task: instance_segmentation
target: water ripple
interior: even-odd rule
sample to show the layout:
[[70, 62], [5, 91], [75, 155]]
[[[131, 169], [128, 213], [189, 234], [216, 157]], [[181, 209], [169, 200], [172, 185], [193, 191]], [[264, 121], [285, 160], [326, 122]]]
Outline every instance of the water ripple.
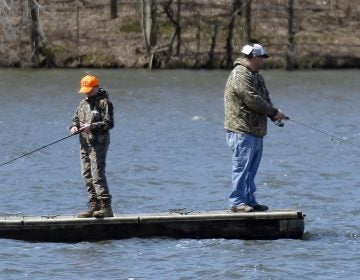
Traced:
[[[305, 234], [302, 240], [251, 241], [216, 239], [199, 240], [158, 238], [144, 239], [111, 240], [103, 242], [82, 242], [74, 244], [36, 243], [0, 239], [0, 274], [5, 279], [131, 279], [338, 279], [357, 279], [359, 274], [358, 261], [360, 257], [359, 226], [360, 222], [359, 153], [355, 148], [292, 122], [287, 122], [282, 129], [269, 122], [268, 136], [264, 138], [264, 154], [256, 180], [258, 200], [274, 209], [298, 209], [305, 213]], [[96, 70], [114, 103], [116, 126], [111, 132], [111, 143], [108, 155], [107, 172], [115, 213], [165, 212], [173, 208], [185, 208], [191, 210], [227, 209], [227, 198], [231, 191], [231, 153], [226, 145], [223, 127], [223, 88], [229, 71], [140, 71], [122, 70]], [[72, 113], [81, 98], [75, 90], [83, 70], [7, 70], [0, 70], [2, 88], [5, 93], [1, 97], [4, 105], [0, 112], [1, 158], [3, 162], [67, 135]], [[80, 175], [78, 139], [72, 138], [1, 168], [0, 181], [3, 196], [0, 212], [40, 215], [75, 213], [87, 205], [86, 189]], [[299, 71], [292, 73], [280, 71], [265, 71], [273, 101], [294, 119], [323, 130], [328, 131], [357, 144], [359, 138], [358, 125], [360, 121], [358, 92], [360, 87], [357, 70], [344, 71]]]

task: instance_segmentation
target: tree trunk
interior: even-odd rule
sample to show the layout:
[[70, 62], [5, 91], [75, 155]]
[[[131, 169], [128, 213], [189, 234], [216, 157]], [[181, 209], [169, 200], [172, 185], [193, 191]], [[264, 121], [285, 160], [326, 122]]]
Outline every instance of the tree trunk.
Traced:
[[209, 57], [208, 64], [207, 62], [209, 68], [214, 68], [215, 66], [215, 51], [217, 40], [219, 26], [219, 22], [217, 21], [215, 21], [212, 25], [212, 32], [211, 43], [211, 47], [209, 53]]
[[176, 30], [177, 42], [176, 55], [178, 56], [180, 55], [181, 43], [181, 25], [180, 21], [181, 15], [181, 0], [178, 0], [177, 3], [177, 25]]
[[201, 25], [201, 11], [198, 7], [196, 10], [196, 26], [197, 24], [196, 31], [196, 52], [195, 67], [197, 67], [199, 63], [200, 52], [201, 48], [201, 30], [202, 32]]
[[171, 58], [174, 47], [175, 38], [177, 40], [176, 49], [176, 55], [178, 56], [180, 55], [181, 41], [181, 27], [180, 23], [181, 7], [181, 0], [177, 0], [177, 7], [176, 16], [173, 7], [173, 0], [169, 0], [163, 4], [165, 12], [170, 21], [174, 26], [175, 30], [173, 35], [168, 46], [167, 56], [166, 60], [166, 64], [168, 64]]
[[233, 9], [232, 9], [230, 22], [228, 26], [228, 34], [226, 42], [226, 67], [228, 68], [232, 67], [233, 63], [233, 59], [232, 59], [234, 47], [233, 49], [233, 38], [236, 15], [240, 12], [238, 12], [241, 7], [241, 0], [233, 0]]
[[40, 57], [39, 59], [40, 52], [39, 47], [40, 49], [40, 41], [39, 28], [38, 30], [39, 24], [39, 19], [38, 8], [37, 4], [35, 0], [28, 0], [29, 13], [29, 17], [31, 22], [30, 29], [31, 51], [31, 59], [33, 67], [38, 67], [40, 63]]
[[156, 61], [155, 54], [157, 46], [157, 35], [156, 31], [157, 15], [156, 11], [157, 9], [156, 0], [141, 0], [142, 12], [142, 24], [144, 37], [145, 45], [149, 58], [149, 69], [152, 69], [154, 62]]
[[110, 5], [111, 15], [111, 19], [114, 19], [118, 17], [117, 1], [118, 0], [110, 0]]
[[77, 52], [79, 48], [80, 32], [80, 13], [79, 0], [76, 0], [76, 40]]
[[288, 0], [288, 41], [286, 55], [286, 65], [285, 69], [288, 70], [293, 70], [294, 68], [294, 62], [293, 53], [295, 41], [295, 35], [293, 25], [294, 17], [293, 0]]
[[245, 26], [244, 35], [245, 43], [250, 43], [252, 39], [251, 34], [251, 16], [252, 18], [251, 11], [251, 0], [247, 0], [247, 2], [245, 6], [244, 17], [245, 15]]

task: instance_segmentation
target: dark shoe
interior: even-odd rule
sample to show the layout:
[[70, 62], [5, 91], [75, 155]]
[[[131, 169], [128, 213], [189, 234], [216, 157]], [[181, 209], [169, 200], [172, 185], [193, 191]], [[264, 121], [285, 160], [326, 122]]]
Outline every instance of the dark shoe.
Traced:
[[96, 211], [93, 213], [93, 217], [97, 218], [114, 217], [112, 209], [111, 204], [104, 202], [102, 202], [101, 205], [100, 210]]
[[253, 207], [250, 206], [245, 204], [241, 204], [239, 205], [234, 206], [229, 209], [233, 212], [252, 212], [254, 211]]
[[270, 208], [267, 207], [269, 206], [258, 204], [253, 207], [254, 211], [260, 212], [265, 211], [266, 211]]
[[88, 205], [88, 210], [81, 212], [76, 216], [79, 218], [92, 218], [95, 211], [100, 210], [100, 206], [99, 202], [95, 199], [93, 199], [89, 201]]

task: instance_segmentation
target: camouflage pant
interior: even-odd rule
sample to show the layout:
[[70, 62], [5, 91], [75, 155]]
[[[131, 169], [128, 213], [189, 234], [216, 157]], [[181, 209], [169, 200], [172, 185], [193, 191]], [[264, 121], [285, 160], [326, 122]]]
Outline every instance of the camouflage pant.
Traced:
[[108, 145], [97, 145], [99, 146], [85, 147], [80, 147], [80, 157], [81, 161], [82, 175], [86, 185], [89, 198], [89, 202], [93, 199], [104, 200], [111, 200], [111, 195], [110, 195], [105, 173], [106, 162], [106, 158], [108, 147]]

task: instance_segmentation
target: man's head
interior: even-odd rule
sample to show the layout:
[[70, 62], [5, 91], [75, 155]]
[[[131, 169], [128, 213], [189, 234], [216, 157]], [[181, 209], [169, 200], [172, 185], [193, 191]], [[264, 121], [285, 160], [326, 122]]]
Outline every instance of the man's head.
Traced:
[[95, 92], [96, 92], [99, 86], [99, 83], [96, 77], [91, 75], [87, 75], [83, 77], [80, 82], [80, 88], [79, 93], [85, 94], [86, 95], [90, 95]]
[[247, 61], [249, 66], [252, 70], [257, 71], [262, 67], [264, 58], [269, 58], [269, 56], [265, 51], [263, 47], [259, 44], [253, 44], [249, 45], [245, 45], [242, 49], [241, 52], [244, 57]]

